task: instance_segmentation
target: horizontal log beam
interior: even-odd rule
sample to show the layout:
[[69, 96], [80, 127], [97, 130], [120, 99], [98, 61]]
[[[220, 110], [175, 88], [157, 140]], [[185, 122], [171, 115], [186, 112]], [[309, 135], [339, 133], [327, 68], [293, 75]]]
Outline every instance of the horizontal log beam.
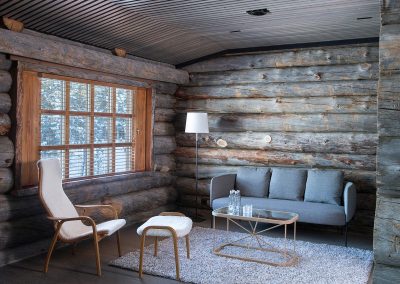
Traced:
[[173, 109], [175, 105], [176, 101], [176, 99], [173, 95], [157, 94], [154, 96], [155, 100], [155, 104], [156, 108], [168, 108]]
[[173, 123], [165, 122], [155, 122], [154, 125], [153, 134], [156, 136], [174, 136], [175, 134], [175, 128]]
[[[274, 150], [289, 152], [321, 153], [344, 154], [365, 154], [372, 155], [376, 154], [376, 150], [378, 139], [377, 134], [359, 133], [306, 133], [300, 132], [296, 133], [266, 132], [214, 132], [207, 134], [201, 134], [199, 137], [199, 147], [220, 148], [227, 144], [224, 148], [231, 149]], [[192, 147], [195, 143], [195, 135], [184, 133], [177, 133], [176, 138], [177, 146]], [[271, 141], [268, 140], [271, 137]]]
[[176, 93], [176, 97], [183, 99], [197, 99], [220, 98], [265, 98], [269, 97], [273, 98], [278, 97], [307, 97], [314, 96], [318, 97], [345, 96], [371, 96], [376, 95], [377, 87], [377, 80], [367, 80], [359, 81], [355, 80], [349, 81], [306, 82], [273, 83], [269, 84], [261, 83], [243, 84], [239, 81], [228, 85], [221, 84], [217, 86], [208, 86], [192, 87], [184, 86], [179, 88]]
[[0, 70], [0, 92], [7, 92], [10, 90], [12, 83], [12, 79], [10, 74], [8, 71]]
[[171, 136], [154, 136], [153, 139], [154, 150], [154, 154], [171, 154], [176, 148], [176, 146], [175, 137]]
[[172, 122], [174, 119], [176, 115], [176, 113], [174, 109], [166, 108], [156, 108], [155, 111], [154, 118], [155, 122]]
[[[198, 162], [202, 164], [219, 165], [252, 166], [287, 166], [292, 165], [308, 167], [328, 168], [347, 169], [375, 170], [376, 164], [376, 155], [370, 155], [336, 154], [280, 152], [276, 151], [254, 150], [220, 149], [209, 148], [200, 148], [198, 155]], [[174, 152], [178, 163], [186, 163], [190, 164], [195, 162], [196, 153], [195, 148], [183, 147], [178, 147]]]
[[377, 100], [376, 96], [348, 96], [346, 97], [309, 97], [295, 98], [291, 97], [279, 98], [271, 98], [255, 99], [249, 98], [227, 99], [207, 99], [197, 100], [179, 101], [176, 106], [177, 112], [202, 111], [210, 113], [284, 113], [304, 113], [308, 114], [313, 113], [369, 113], [376, 114], [377, 108], [376, 109]]
[[341, 65], [325, 66], [303, 67], [281, 68], [258, 69], [235, 71], [230, 71], [202, 73], [191, 73], [189, 86], [219, 85], [241, 83], [275, 83], [298, 82], [309, 82], [347, 80], [369, 80], [378, 78], [378, 63], [361, 63], [363, 64]]
[[21, 56], [54, 63], [113, 74], [152, 80], [183, 84], [187, 83], [188, 79], [187, 71], [174, 69], [166, 66], [127, 58], [123, 58], [90, 49], [79, 47], [73, 45], [52, 40], [41, 37], [0, 29], [0, 37], [2, 40], [0, 43], [0, 52]]
[[273, 67], [286, 67], [303, 66], [326, 65], [332, 65], [349, 64], [371, 62], [378, 62], [379, 58], [379, 49], [376, 43], [362, 46], [359, 45], [346, 47], [330, 47], [307, 49], [298, 49], [294, 50], [270, 52], [261, 54], [241, 55], [232, 55], [215, 58], [203, 61], [182, 68], [190, 72], [202, 72], [253, 69]]
[[156, 171], [160, 171], [165, 173], [170, 172], [175, 170], [176, 166], [175, 159], [174, 155], [164, 154], [160, 154], [162, 155], [155, 155], [154, 158], [154, 168], [152, 168]]
[[[3, 194], [9, 192], [12, 188], [14, 184], [14, 176], [12, 170], [9, 168], [0, 168], [0, 194]], [[1, 206], [0, 205], [0, 210], [2, 210]], [[1, 221], [1, 217], [0, 219]]]
[[1, 54], [0, 52], [0, 70], [9, 70], [11, 67], [11, 60], [8, 59], [6, 55], [7, 54]]
[[[287, 132], [350, 132], [355, 133], [360, 132], [364, 132], [376, 133], [377, 129], [376, 120], [376, 114], [310, 114], [308, 115], [302, 114], [216, 114], [212, 114], [208, 115], [209, 123], [210, 132], [225, 132], [229, 131], [234, 132], [252, 131], [259, 132], [266, 132], [270, 131]], [[178, 114], [176, 120], [176, 129], [183, 131], [185, 126], [186, 114]]]

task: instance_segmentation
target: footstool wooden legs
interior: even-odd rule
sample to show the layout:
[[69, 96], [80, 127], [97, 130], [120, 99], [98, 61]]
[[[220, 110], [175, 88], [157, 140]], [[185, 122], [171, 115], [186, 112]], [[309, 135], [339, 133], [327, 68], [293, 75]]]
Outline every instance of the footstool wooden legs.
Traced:
[[[146, 236], [150, 236], [155, 237], [154, 244], [154, 256], [157, 256], [158, 252], [158, 237], [172, 237], [173, 241], [175, 262], [176, 270], [176, 279], [180, 281], [179, 253], [178, 255], [178, 237], [185, 237], [186, 242], [187, 258], [190, 258], [190, 243], [188, 235], [190, 231], [192, 226], [192, 222], [190, 218], [185, 217], [183, 214], [175, 212], [164, 212], [157, 216], [151, 218], [141, 226], [138, 228], [137, 233], [141, 235], [140, 246], [139, 271], [139, 277], [142, 278], [143, 272], [143, 261], [144, 251]], [[163, 224], [169, 224], [169, 226]]]

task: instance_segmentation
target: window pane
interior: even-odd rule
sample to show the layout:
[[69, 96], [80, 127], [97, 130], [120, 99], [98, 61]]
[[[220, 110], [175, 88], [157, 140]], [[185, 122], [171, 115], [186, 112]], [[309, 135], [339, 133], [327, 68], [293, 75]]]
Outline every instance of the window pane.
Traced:
[[94, 151], [94, 174], [97, 175], [110, 173], [112, 170], [112, 164], [111, 166], [112, 160], [112, 148], [95, 148]]
[[112, 108], [112, 92], [110, 87], [102, 86], [94, 86], [94, 111], [97, 112], [111, 112]]
[[64, 166], [65, 160], [65, 151], [63, 150], [50, 150], [46, 151], [41, 151], [40, 154], [40, 158], [42, 159], [53, 158], [57, 158], [60, 160], [60, 164], [62, 169], [62, 176], [64, 179], [65, 175], [65, 170]]
[[41, 118], [41, 146], [55, 145], [59, 145], [64, 144], [64, 116], [58, 115], [42, 115]]
[[131, 114], [132, 112], [132, 90], [116, 88], [116, 112], [118, 113]]
[[131, 142], [131, 119], [129, 118], [116, 118], [116, 142], [118, 143]]
[[58, 80], [45, 78], [41, 78], [41, 108], [49, 110], [65, 110], [65, 81]]
[[85, 116], [70, 116], [70, 144], [86, 144], [90, 143], [90, 121], [89, 117]]
[[90, 150], [88, 149], [71, 149], [69, 152], [69, 178], [73, 178], [85, 176], [88, 176], [90, 173], [89, 164], [90, 166]]
[[116, 147], [115, 160], [115, 171], [118, 172], [130, 171], [132, 167], [131, 168], [132, 162], [132, 157], [131, 152], [132, 154], [132, 148], [130, 147]]
[[95, 117], [94, 120], [94, 143], [111, 143], [112, 141], [112, 119], [107, 117]]
[[89, 112], [90, 110], [90, 99], [89, 84], [73, 82], [70, 82], [70, 110], [73, 111], [82, 111]]

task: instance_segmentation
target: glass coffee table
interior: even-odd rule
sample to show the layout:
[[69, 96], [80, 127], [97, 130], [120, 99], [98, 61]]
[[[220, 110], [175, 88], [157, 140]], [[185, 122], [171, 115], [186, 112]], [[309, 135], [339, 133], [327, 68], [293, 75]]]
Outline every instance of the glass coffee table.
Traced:
[[[251, 214], [243, 215], [241, 211], [238, 215], [229, 214], [228, 207], [223, 207], [212, 211], [214, 228], [215, 230], [215, 217], [225, 218], [227, 221], [227, 231], [229, 231], [229, 223], [232, 222], [247, 233], [247, 236], [220, 245], [213, 249], [213, 253], [220, 256], [261, 263], [276, 266], [290, 266], [295, 265], [298, 261], [298, 257], [296, 254], [296, 223], [299, 217], [296, 213], [277, 211], [262, 209], [253, 209]], [[278, 248], [265, 241], [261, 234], [279, 227], [284, 226], [284, 248]], [[265, 253], [269, 253], [274, 255], [272, 260], [251, 256], [236, 255], [223, 251], [230, 247], [237, 247], [249, 250], [261, 251]], [[287, 229], [288, 225], [293, 225], [293, 234], [292, 249], [288, 249], [288, 244]], [[239, 242], [250, 238], [254, 239], [259, 246], [251, 246], [247, 244], [240, 244]], [[265, 229], [257, 230], [257, 227], [259, 223], [271, 224], [272, 226]], [[247, 228], [239, 222], [241, 221], [248, 222], [251, 228]]]

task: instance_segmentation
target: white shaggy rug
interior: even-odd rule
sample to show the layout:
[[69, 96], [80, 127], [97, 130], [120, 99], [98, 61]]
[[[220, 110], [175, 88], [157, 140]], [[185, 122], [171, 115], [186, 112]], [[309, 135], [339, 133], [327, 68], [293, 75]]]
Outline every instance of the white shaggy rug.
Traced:
[[[180, 272], [182, 281], [193, 283], [236, 283], [240, 284], [261, 283], [347, 283], [355, 284], [360, 283], [367, 283], [372, 266], [373, 258], [372, 251], [346, 247], [298, 241], [296, 243], [296, 252], [300, 259], [296, 265], [289, 267], [275, 267], [269, 265], [218, 256], [212, 253], [212, 248], [219, 244], [242, 237], [247, 235], [242, 233], [214, 230], [207, 228], [195, 227], [190, 234], [191, 259], [187, 259], [184, 239], [179, 239]], [[166, 239], [159, 242], [159, 249], [157, 258], [153, 256], [153, 244], [146, 247], [144, 257], [144, 273], [175, 279], [175, 266], [172, 239]], [[139, 250], [129, 253], [111, 262], [110, 265], [126, 269], [138, 271], [139, 261]], [[263, 237], [266, 241], [279, 248], [284, 247], [284, 240], [279, 238]], [[229, 251], [243, 256], [247, 254], [245, 249], [230, 247]], [[151, 237], [147, 240], [153, 243]]]

